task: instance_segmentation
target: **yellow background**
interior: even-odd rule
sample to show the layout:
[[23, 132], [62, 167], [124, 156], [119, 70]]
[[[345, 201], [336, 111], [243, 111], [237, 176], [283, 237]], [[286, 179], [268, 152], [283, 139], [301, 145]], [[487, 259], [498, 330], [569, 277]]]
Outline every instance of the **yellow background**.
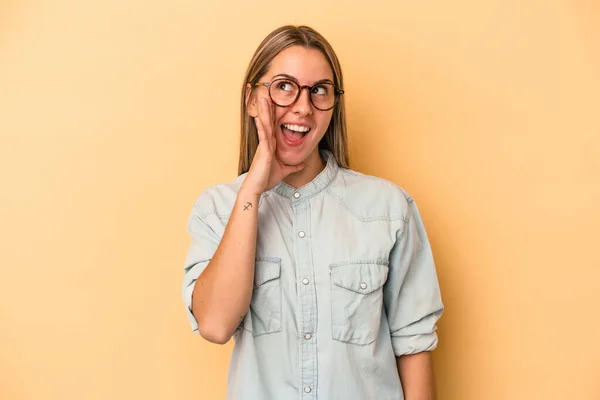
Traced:
[[252, 1], [62, 0], [0, 0], [0, 400], [224, 399], [230, 345], [210, 345], [191, 333], [180, 297], [183, 263], [189, 240], [184, 228], [195, 197], [209, 185], [234, 179], [237, 167], [239, 94], [246, 65], [262, 37], [283, 23], [308, 24], [322, 32], [335, 48], [344, 67], [351, 154], [355, 170], [384, 177], [404, 186], [418, 200], [436, 257], [446, 310], [440, 325], [440, 345], [435, 358], [440, 400], [600, 400], [600, 68], [600, 3], [596, 0], [417, 1], [357, 2], [309, 0], [301, 2]]

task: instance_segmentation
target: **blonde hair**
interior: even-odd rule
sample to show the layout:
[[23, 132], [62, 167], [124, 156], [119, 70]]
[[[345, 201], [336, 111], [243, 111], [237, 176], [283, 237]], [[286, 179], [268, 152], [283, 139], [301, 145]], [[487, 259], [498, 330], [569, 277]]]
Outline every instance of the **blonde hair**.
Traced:
[[[333, 49], [324, 37], [313, 29], [307, 26], [299, 26], [287, 25], [279, 28], [270, 33], [257, 48], [249, 64], [243, 83], [241, 99], [241, 134], [238, 173], [240, 175], [248, 171], [257, 149], [259, 141], [256, 126], [247, 112], [246, 93], [248, 83], [253, 88], [260, 78], [267, 73], [274, 58], [282, 51], [294, 45], [298, 45], [308, 48], [313, 48], [321, 51], [331, 66], [333, 73], [333, 82], [336, 87], [343, 89], [343, 82], [341, 66]], [[318, 145], [319, 149], [330, 150], [341, 168], [349, 168], [349, 161], [347, 143], [344, 96], [342, 95], [335, 106], [329, 127]]]

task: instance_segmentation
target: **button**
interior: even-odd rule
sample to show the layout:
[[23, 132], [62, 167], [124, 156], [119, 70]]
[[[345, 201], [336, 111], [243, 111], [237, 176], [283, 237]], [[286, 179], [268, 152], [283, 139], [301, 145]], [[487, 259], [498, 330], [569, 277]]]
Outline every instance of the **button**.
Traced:
[[304, 238], [306, 235], [304, 231], [300, 231], [298, 234], [300, 238]]
[[293, 196], [297, 199], [301, 197], [299, 196], [301, 196], [299, 192], [295, 192]]
[[360, 285], [360, 288], [364, 290], [365, 289], [367, 288], [367, 284], [364, 282], [363, 281]]
[[305, 334], [305, 338], [306, 340], [310, 340], [312, 336], [310, 335], [312, 334], [309, 333]]
[[308, 285], [309, 281], [308, 278], [304, 278], [302, 281], [302, 282], [304, 285]]
[[310, 393], [311, 392], [311, 388], [308, 386], [307, 385], [304, 389], [304, 390], [306, 393]]

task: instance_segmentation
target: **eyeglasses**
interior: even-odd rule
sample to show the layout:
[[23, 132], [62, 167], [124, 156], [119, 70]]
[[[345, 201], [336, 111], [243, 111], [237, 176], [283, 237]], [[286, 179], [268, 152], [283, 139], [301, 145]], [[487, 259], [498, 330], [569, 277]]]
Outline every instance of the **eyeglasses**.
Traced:
[[296, 102], [304, 88], [308, 90], [311, 103], [317, 109], [323, 111], [331, 110], [336, 104], [339, 98], [344, 92], [329, 81], [319, 82], [312, 86], [306, 85], [300, 85], [295, 81], [288, 78], [277, 78], [270, 82], [259, 82], [254, 85], [259, 86], [264, 86], [268, 88], [270, 97], [274, 104], [281, 107], [286, 107], [290, 106]]

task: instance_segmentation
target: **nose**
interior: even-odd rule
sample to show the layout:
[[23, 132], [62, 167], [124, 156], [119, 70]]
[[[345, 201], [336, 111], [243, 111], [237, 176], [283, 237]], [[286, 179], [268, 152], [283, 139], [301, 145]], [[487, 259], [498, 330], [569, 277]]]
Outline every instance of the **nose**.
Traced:
[[[296, 114], [302, 116], [311, 115], [313, 110], [312, 109], [312, 105], [310, 99], [310, 89], [306, 87], [301, 87], [299, 97], [293, 105], [292, 111]], [[306, 89], [306, 91], [303, 90]]]

